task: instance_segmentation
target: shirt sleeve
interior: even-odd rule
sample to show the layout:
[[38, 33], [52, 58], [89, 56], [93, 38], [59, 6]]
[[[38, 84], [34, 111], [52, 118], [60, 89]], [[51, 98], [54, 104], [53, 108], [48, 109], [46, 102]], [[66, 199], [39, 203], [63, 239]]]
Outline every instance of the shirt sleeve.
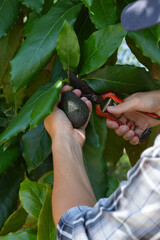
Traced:
[[67, 211], [61, 218], [57, 226], [57, 240], [64, 240], [104, 240], [108, 239], [111, 240], [124, 240], [135, 239], [156, 240], [160, 239], [160, 134], [156, 139], [153, 147], [146, 150], [142, 153], [141, 157], [134, 167], [127, 174], [128, 181], [121, 182], [118, 189], [108, 198], [100, 199], [93, 208], [85, 206], [77, 206]]

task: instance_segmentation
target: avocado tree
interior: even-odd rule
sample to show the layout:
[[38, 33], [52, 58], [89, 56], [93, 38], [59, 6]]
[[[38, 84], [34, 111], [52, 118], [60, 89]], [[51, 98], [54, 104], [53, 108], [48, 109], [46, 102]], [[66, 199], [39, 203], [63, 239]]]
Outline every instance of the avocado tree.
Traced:
[[[51, 140], [44, 128], [43, 119], [52, 112], [54, 105], [58, 100], [63, 83], [68, 82], [68, 70], [76, 74], [99, 94], [109, 91], [114, 91], [121, 98], [136, 92], [160, 89], [159, 79], [160, 75], [160, 51], [159, 47], [160, 33], [158, 26], [135, 32], [128, 32], [123, 29], [120, 23], [121, 10], [133, 0], [116, 0], [56, 0], [0, 0], [0, 7], [0, 239], [33, 240], [56, 239], [56, 229], [52, 220], [51, 199], [53, 179], [53, 172], [51, 148]], [[125, 150], [132, 165], [136, 163], [142, 151], [151, 145], [156, 135], [159, 131], [159, 127], [153, 128], [151, 136], [142, 144], [132, 146], [121, 138], [115, 135], [114, 131], [107, 129], [105, 119], [98, 117], [93, 104], [93, 112], [86, 130], [86, 142], [83, 149], [84, 160], [87, 172], [97, 199], [108, 196], [118, 185], [117, 179], [108, 173], [107, 162], [111, 163], [116, 169], [116, 165]], [[135, 57], [147, 68], [117, 64], [117, 52], [124, 38]]]

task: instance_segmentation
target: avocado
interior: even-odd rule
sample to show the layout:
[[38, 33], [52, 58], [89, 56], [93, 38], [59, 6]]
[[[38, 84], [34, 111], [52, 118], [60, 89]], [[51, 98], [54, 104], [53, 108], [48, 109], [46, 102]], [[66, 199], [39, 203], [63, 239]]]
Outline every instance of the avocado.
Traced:
[[61, 97], [61, 101], [58, 106], [61, 110], [63, 110], [65, 114], [66, 114], [68, 118], [71, 122], [73, 127], [75, 128], [79, 128], [83, 126], [86, 122], [89, 116], [89, 111], [87, 106], [75, 93], [70, 91], [65, 91], [67, 92], [62, 93]]

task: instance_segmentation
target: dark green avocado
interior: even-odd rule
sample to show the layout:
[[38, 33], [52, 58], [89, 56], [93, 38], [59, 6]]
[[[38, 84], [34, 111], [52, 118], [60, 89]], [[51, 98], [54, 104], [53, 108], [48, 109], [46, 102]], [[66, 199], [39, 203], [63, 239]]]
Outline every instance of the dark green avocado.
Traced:
[[74, 93], [70, 91], [65, 91], [67, 92], [62, 93], [61, 97], [61, 101], [58, 106], [61, 110], [63, 110], [65, 114], [66, 114], [68, 118], [71, 122], [74, 128], [79, 128], [83, 126], [86, 122], [89, 116], [89, 111], [87, 105]]

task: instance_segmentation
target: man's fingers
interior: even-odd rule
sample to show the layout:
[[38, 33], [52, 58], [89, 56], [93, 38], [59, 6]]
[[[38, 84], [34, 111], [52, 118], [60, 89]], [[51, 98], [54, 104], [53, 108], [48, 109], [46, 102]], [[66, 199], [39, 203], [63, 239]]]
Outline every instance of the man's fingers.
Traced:
[[123, 135], [123, 138], [128, 141], [129, 141], [133, 138], [135, 134], [134, 131], [130, 130], [128, 132]]
[[81, 95], [81, 91], [78, 89], [74, 89], [73, 91], [79, 98]]
[[128, 132], [129, 131], [129, 127], [127, 125], [123, 125], [121, 126], [117, 129], [115, 131], [118, 136], [122, 136]]
[[89, 116], [87, 121], [84, 125], [84, 127], [83, 125], [81, 129], [84, 130], [85, 130], [85, 129], [87, 126], [90, 119], [91, 114], [92, 110], [92, 105], [91, 101], [90, 101], [85, 97], [80, 98], [83, 100], [81, 101], [84, 101], [87, 106], [89, 110]]
[[135, 136], [130, 140], [130, 144], [135, 145], [137, 145], [139, 142], [139, 138], [136, 136]]
[[115, 129], [119, 128], [119, 127], [118, 123], [109, 119], [106, 119], [106, 121], [107, 127], [111, 129]]
[[115, 106], [108, 106], [107, 111], [113, 114], [121, 114], [125, 112], [132, 111], [134, 111], [136, 109], [136, 105], [135, 101], [131, 100], [124, 102], [119, 104]]
[[71, 89], [71, 87], [67, 85], [66, 85], [61, 89], [61, 93], [65, 92], [66, 91], [70, 91]]

